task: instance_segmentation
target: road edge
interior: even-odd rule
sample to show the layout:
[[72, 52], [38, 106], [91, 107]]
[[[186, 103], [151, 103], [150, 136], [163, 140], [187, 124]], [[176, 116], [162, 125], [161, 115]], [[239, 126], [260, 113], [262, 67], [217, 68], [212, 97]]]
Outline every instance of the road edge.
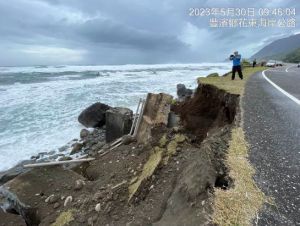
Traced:
[[[259, 212], [263, 207], [264, 203], [268, 202], [268, 198], [257, 185], [254, 179], [255, 170], [248, 158], [249, 156], [249, 145], [245, 138], [244, 125], [244, 119], [243, 98], [247, 81], [240, 95], [239, 108], [239, 114], [236, 119], [236, 124], [232, 130], [231, 137], [229, 144], [226, 163], [230, 171], [229, 175], [234, 181], [234, 187], [228, 190], [215, 189], [215, 193], [213, 222], [219, 225], [252, 225], [253, 221], [257, 222]], [[249, 77], [250, 78], [256, 73], [261, 73], [262, 71], [252, 73]]]

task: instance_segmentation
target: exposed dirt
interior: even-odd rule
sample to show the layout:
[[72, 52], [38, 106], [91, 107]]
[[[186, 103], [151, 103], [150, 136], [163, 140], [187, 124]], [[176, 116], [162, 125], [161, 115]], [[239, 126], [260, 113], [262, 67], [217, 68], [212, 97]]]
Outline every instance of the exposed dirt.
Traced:
[[[40, 225], [48, 225], [52, 223], [56, 225], [139, 225], [210, 225], [211, 205], [213, 198], [213, 190], [216, 185], [225, 189], [232, 184], [227, 175], [227, 171], [224, 161], [224, 156], [227, 149], [230, 132], [238, 104], [238, 96], [229, 94], [212, 86], [200, 84], [193, 98], [173, 106], [173, 110], [180, 116], [182, 125], [178, 127], [168, 128], [164, 125], [160, 124], [151, 129], [152, 137], [148, 144], [142, 145], [134, 142], [128, 145], [122, 145], [103, 156], [99, 154], [95, 156], [97, 160], [77, 166], [73, 171], [65, 169], [49, 168], [49, 170], [36, 169], [26, 176], [27, 180], [19, 180], [20, 175], [8, 183], [17, 189], [11, 189], [18, 197], [27, 197], [24, 201], [27, 205], [36, 207], [35, 217], [40, 220]], [[53, 193], [60, 198], [51, 204], [44, 200]], [[142, 181], [135, 193], [130, 194], [130, 186], [136, 184], [138, 180]], [[67, 196], [72, 196], [72, 201], [69, 205], [63, 206]], [[80, 188], [76, 185], [78, 180], [85, 180], [84, 184]], [[154, 156], [158, 156], [152, 169], [146, 167], [152, 167], [151, 160]], [[45, 182], [31, 179], [31, 178], [48, 178]], [[25, 185], [36, 189], [21, 189]], [[49, 178], [55, 178], [49, 183]]]
[[197, 136], [197, 141], [200, 142], [206, 137], [209, 130], [213, 131], [227, 124], [231, 124], [234, 120], [236, 113], [239, 99], [238, 95], [230, 94], [222, 90], [218, 89], [211, 85], [204, 84], [200, 84], [194, 95], [194, 97], [182, 103], [172, 106], [175, 113], [179, 114], [185, 130], [189, 134], [193, 134]]

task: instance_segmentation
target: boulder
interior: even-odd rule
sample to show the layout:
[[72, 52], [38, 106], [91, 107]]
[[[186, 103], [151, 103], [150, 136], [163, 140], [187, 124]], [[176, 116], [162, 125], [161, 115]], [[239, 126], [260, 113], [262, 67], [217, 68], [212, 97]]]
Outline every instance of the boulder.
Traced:
[[126, 108], [116, 107], [106, 111], [106, 135], [105, 133], [106, 142], [110, 142], [124, 135], [129, 133], [132, 125], [133, 113], [130, 109]]
[[83, 125], [86, 127], [91, 127], [95, 128], [96, 127], [100, 127], [104, 125], [105, 123], [105, 115], [106, 111], [110, 109], [111, 107], [105, 104], [98, 102], [97, 102], [87, 108], [83, 111], [81, 113], [78, 118], [78, 121]]
[[60, 158], [59, 157], [58, 161], [65, 161], [72, 160], [72, 157], [68, 156], [64, 156]]
[[184, 84], [177, 84], [177, 94], [178, 96], [182, 96], [185, 95], [186, 87]]
[[89, 134], [89, 131], [86, 129], [82, 129], [80, 132], [80, 138], [82, 139], [86, 138]]
[[81, 143], [76, 143], [71, 146], [73, 147], [70, 153], [72, 155], [77, 153], [80, 152], [83, 146], [83, 144]]
[[182, 101], [186, 99], [184, 98], [191, 97], [193, 93], [194, 92], [190, 89], [187, 89], [185, 85], [183, 84], [177, 84], [177, 94], [179, 101]]

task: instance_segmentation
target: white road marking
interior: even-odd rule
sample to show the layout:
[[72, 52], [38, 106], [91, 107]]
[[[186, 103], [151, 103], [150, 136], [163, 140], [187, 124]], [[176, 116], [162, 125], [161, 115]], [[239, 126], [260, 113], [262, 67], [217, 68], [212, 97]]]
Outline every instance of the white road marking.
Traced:
[[288, 72], [288, 69], [294, 66], [294, 65], [287, 67], [285, 71], [286, 72]]
[[276, 84], [273, 82], [268, 78], [267, 77], [265, 74], [265, 71], [266, 71], [269, 69], [265, 70], [262, 72], [263, 77], [272, 85], [278, 90], [289, 98], [297, 104], [300, 105], [300, 100], [295, 97], [289, 93], [284, 90]]

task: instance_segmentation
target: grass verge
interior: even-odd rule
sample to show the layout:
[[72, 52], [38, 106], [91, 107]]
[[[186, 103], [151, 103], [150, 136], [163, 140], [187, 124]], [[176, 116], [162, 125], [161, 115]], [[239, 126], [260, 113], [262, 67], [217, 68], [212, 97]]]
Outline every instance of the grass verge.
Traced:
[[202, 83], [214, 85], [221, 89], [222, 89], [230, 93], [235, 94], [243, 95], [245, 84], [251, 75], [252, 74], [256, 72], [261, 71], [265, 69], [265, 67], [259, 67], [251, 68], [253, 67], [248, 67], [243, 70], [244, 79], [242, 81], [236, 74], [236, 76], [235, 80], [231, 81], [231, 75], [218, 77], [202, 77], [198, 78], [198, 83]]
[[[228, 190], [215, 189], [214, 212], [212, 218], [213, 222], [219, 225], [251, 225], [254, 218], [256, 217], [259, 210], [267, 199], [260, 189], [256, 185], [253, 178], [255, 172], [248, 160], [248, 145], [245, 140], [243, 128], [240, 126], [233, 128], [231, 138], [229, 142], [229, 147], [226, 158], [226, 162], [230, 172], [229, 171], [230, 176], [234, 181], [234, 187]], [[246, 68], [243, 70], [244, 78], [242, 81], [237, 77], [233, 82], [231, 79], [231, 75], [224, 77], [213, 77], [199, 78], [197, 82], [213, 85], [230, 93], [235, 94], [243, 95], [246, 82], [253, 73], [260, 71], [266, 68], [260, 67], [254, 68]]]
[[255, 172], [253, 168], [250, 164], [247, 158], [248, 156], [248, 146], [245, 140], [243, 130], [240, 126], [232, 130], [232, 136], [229, 145], [229, 149], [227, 155], [227, 165], [230, 171], [229, 176], [234, 179], [234, 187], [228, 190], [215, 189], [214, 211], [213, 222], [219, 225], [251, 225], [252, 220], [256, 217], [259, 210], [262, 206], [266, 199], [265, 195], [261, 191], [256, 185], [253, 178]]

